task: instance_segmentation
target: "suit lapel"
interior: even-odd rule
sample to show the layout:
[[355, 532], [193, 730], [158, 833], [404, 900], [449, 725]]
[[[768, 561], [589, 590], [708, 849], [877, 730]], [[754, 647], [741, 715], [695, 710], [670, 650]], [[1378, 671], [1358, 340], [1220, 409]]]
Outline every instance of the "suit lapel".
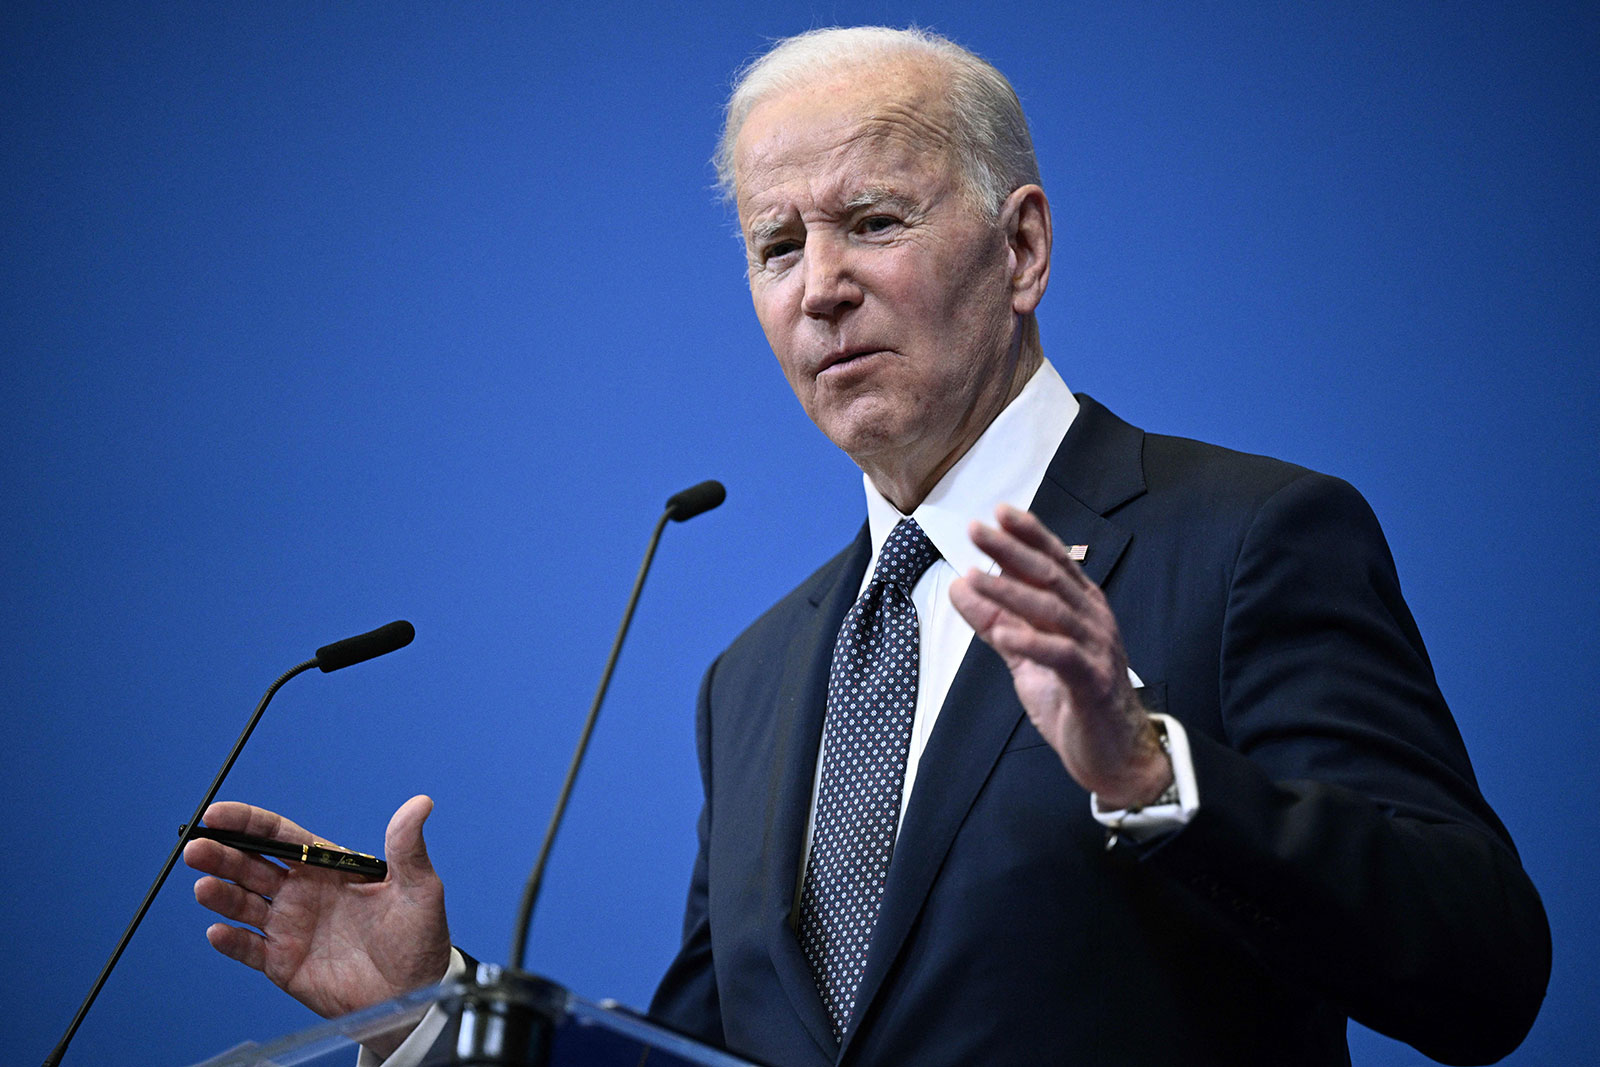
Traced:
[[865, 524], [854, 542], [839, 558], [839, 565], [821, 574], [806, 595], [816, 615], [796, 626], [776, 686], [779, 723], [775, 731], [774, 765], [762, 853], [766, 866], [762, 905], [774, 967], [796, 1013], [826, 1056], [833, 1059], [837, 1046], [812, 974], [800, 948], [792, 918], [825, 714], [829, 671], [838, 629], [857, 595], [872, 549]]
[[[974, 639], [952, 684], [919, 765], [916, 781], [897, 843], [857, 1002], [854, 1020], [862, 1020], [896, 959], [962, 824], [1023, 715], [1004, 661], [980, 640]], [[1089, 545], [1083, 569], [1096, 584], [1104, 583], [1126, 548], [1131, 535], [1102, 514], [1144, 491], [1141, 456], [1143, 434], [1084, 395], [1080, 413], [1051, 464], [1030, 509], [1065, 543]], [[847, 1051], [857, 1027], [846, 1033], [841, 1054]]]

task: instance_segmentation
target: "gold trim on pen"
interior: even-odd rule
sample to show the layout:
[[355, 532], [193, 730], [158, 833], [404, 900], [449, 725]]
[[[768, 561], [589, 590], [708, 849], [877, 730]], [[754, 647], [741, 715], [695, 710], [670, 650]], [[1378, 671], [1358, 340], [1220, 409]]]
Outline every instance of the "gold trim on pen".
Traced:
[[353, 850], [322, 841], [313, 841], [310, 847], [315, 847], [330, 852], [372, 860], [378, 860], [377, 855], [360, 853]]

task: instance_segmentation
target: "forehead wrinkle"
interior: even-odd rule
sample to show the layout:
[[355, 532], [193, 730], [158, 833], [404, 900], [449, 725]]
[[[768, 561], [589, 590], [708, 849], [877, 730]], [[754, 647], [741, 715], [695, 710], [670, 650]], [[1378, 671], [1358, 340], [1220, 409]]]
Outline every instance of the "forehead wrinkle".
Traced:
[[[793, 176], [809, 187], [809, 211], [828, 216], [885, 203], [911, 207], [927, 197], [942, 194], [913, 179], [910, 187], [899, 187], [915, 173], [924, 173], [931, 155], [945, 165], [938, 169], [954, 177], [958, 164], [956, 147], [948, 126], [949, 106], [930, 85], [900, 83], [853, 114], [842, 116], [818, 129], [801, 119], [794, 125], [782, 124], [770, 135], [745, 146], [736, 183], [744, 207], [755, 207], [748, 198], [752, 177], [770, 193], [781, 189]], [[790, 215], [801, 206], [780, 193], [778, 203], [770, 202], [746, 228], [747, 239], [757, 242], [773, 239], [794, 221]], [[821, 175], [814, 172], [818, 159], [829, 160]], [[834, 86], [819, 89], [824, 96], [834, 95]], [[765, 199], [759, 192], [752, 199]], [[817, 144], [819, 138], [832, 143]], [[823, 207], [831, 200], [832, 210]]]
[[915, 94], [906, 99], [884, 101], [862, 120], [856, 137], [890, 142], [903, 140], [919, 154], [934, 150], [949, 151], [956, 142], [947, 123], [939, 121], [947, 107], [940, 101], [928, 99], [926, 94]]

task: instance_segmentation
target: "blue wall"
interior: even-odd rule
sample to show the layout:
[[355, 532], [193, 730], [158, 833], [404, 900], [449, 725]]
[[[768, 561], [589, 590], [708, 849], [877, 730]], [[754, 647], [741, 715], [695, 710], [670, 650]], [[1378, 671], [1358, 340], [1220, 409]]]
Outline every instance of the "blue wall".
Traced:
[[[675, 489], [709, 476], [728, 483], [724, 509], [669, 532], [548, 881], [531, 962], [582, 992], [643, 1003], [674, 944], [697, 802], [691, 718], [698, 673], [739, 627], [848, 537], [862, 517], [857, 474], [797, 410], [749, 312], [739, 252], [706, 165], [729, 72], [769, 37], [841, 20], [931, 24], [986, 54], [1012, 76], [1031, 114], [1057, 226], [1054, 284], [1041, 319], [1047, 351], [1067, 380], [1142, 425], [1281, 456], [1344, 476], [1366, 492], [1387, 526], [1406, 588], [1488, 794], [1512, 829], [1552, 912], [1557, 964], [1546, 1011], [1514, 1064], [1581, 1062], [1595, 1039], [1597, 813], [1597, 431], [1600, 427], [1600, 19], [1593, 4], [1158, 5], [1138, 2], [645, 4], [105, 4], [11, 0], [0, 14], [3, 244], [0, 307], [3, 745], [3, 997], [6, 1058], [36, 1063], [52, 1045], [264, 686], [320, 644], [401, 616], [416, 622], [417, 642], [392, 658], [286, 687], [226, 787], [350, 845], [378, 849], [388, 813], [414, 791], [437, 798], [430, 834], [459, 944], [503, 960], [514, 906], [656, 508]], [[206, 947], [186, 876], [168, 885], [68, 1062], [184, 1062], [308, 1022], [303, 1009]], [[1419, 1063], [1412, 1051], [1356, 1030], [1359, 1064]]]

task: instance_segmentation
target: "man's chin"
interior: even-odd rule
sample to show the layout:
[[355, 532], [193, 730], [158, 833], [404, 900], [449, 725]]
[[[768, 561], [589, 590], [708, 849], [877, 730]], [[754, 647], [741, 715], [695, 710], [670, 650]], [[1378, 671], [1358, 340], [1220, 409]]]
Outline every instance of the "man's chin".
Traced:
[[828, 439], [863, 467], [888, 460], [905, 449], [908, 439], [913, 438], [906, 416], [878, 398], [864, 397], [813, 417], [813, 421]]

